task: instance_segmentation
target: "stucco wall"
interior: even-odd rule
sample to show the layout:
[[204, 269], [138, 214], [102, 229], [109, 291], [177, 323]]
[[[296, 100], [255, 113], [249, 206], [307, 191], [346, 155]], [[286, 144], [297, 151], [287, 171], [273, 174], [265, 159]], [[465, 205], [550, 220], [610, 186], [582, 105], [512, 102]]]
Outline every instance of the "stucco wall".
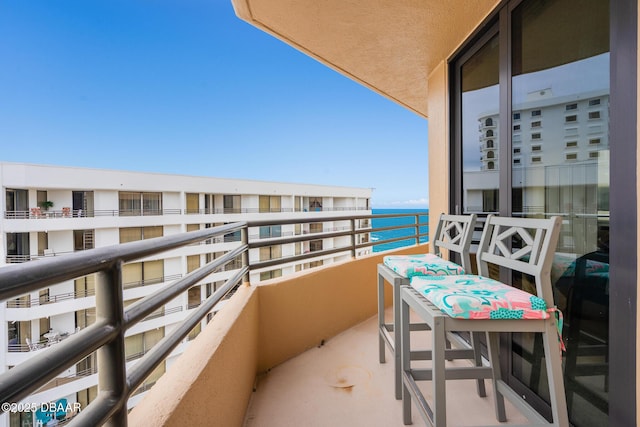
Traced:
[[[258, 287], [259, 295], [259, 352], [258, 371], [263, 372], [311, 348], [372, 316], [377, 313], [377, 264], [382, 261], [382, 255], [373, 255], [368, 257], [316, 269], [310, 272], [293, 275]], [[420, 245], [397, 251], [392, 253], [428, 253], [428, 245]], [[387, 291], [384, 296], [391, 295]]]
[[431, 213], [429, 220], [429, 230], [436, 230], [439, 213], [455, 213], [449, 211], [449, 149], [448, 114], [448, 92], [447, 87], [448, 83], [446, 62], [442, 61], [429, 76], [428, 91], [428, 98], [430, 115], [428, 133], [429, 177], [429, 209]]
[[190, 345], [172, 367], [133, 410], [128, 417], [130, 426], [221, 426], [221, 427], [242, 425], [246, 408], [250, 399], [254, 382], [258, 351], [257, 347], [258, 339], [258, 299], [255, 287], [242, 286], [214, 319]]

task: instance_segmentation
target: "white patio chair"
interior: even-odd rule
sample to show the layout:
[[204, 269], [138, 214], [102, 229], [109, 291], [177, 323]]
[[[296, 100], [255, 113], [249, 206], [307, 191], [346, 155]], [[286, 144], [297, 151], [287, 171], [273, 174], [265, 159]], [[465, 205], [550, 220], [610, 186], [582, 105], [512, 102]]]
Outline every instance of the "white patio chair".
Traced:
[[[550, 278], [550, 272], [561, 223], [560, 218], [542, 219], [503, 218], [489, 215], [485, 224], [477, 256], [479, 276], [474, 275], [412, 278], [410, 286], [403, 286], [400, 291], [401, 299], [402, 366], [403, 382], [403, 420], [405, 424], [411, 424], [411, 403], [413, 398], [425, 421], [436, 427], [446, 427], [446, 380], [492, 378], [497, 421], [506, 421], [504, 397], [508, 398], [525, 416], [539, 425], [569, 426], [561, 361], [561, 344]], [[549, 383], [549, 393], [553, 419], [550, 423], [536, 411], [502, 380], [498, 357], [499, 332], [542, 332], [544, 356]], [[463, 367], [447, 366], [445, 360], [449, 358], [445, 336], [448, 331], [471, 331], [487, 333], [489, 367], [475, 366]], [[410, 307], [432, 329], [432, 367], [424, 369], [412, 368], [410, 356], [411, 341], [409, 322]], [[488, 263], [533, 276], [536, 296], [489, 278]], [[416, 384], [424, 379], [432, 382], [433, 404], [429, 404]]]
[[[435, 231], [430, 242], [428, 254], [388, 256], [384, 257], [384, 262], [378, 265], [378, 319], [379, 341], [379, 363], [385, 363], [385, 344], [394, 357], [395, 383], [395, 391], [396, 399], [402, 399], [401, 357], [400, 348], [400, 328], [394, 326], [400, 323], [400, 286], [408, 285], [413, 276], [458, 275], [472, 272], [469, 250], [476, 221], [476, 215], [453, 215], [441, 214]], [[387, 323], [385, 316], [385, 285], [385, 281], [392, 285], [393, 291], [393, 323]], [[451, 262], [442, 258], [442, 249], [459, 255], [461, 259], [461, 265]], [[473, 358], [477, 364], [481, 363], [480, 351], [465, 353], [469, 358]], [[451, 335], [449, 339], [457, 342], [459, 347], [469, 347], [458, 335]], [[417, 360], [429, 357], [428, 353], [414, 351], [411, 357]], [[482, 396], [486, 395], [483, 380], [478, 380], [478, 393]], [[413, 324], [412, 330], [428, 330], [425, 324]], [[472, 342], [479, 337], [472, 337]]]

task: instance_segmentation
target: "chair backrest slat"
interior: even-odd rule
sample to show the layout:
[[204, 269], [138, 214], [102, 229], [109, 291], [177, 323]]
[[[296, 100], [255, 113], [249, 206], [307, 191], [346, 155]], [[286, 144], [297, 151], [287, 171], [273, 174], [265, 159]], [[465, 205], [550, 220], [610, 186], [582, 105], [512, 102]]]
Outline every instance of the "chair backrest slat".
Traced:
[[455, 215], [441, 214], [438, 223], [434, 236], [430, 243], [429, 249], [431, 253], [441, 256], [441, 250], [445, 249], [460, 255], [461, 259], [461, 265], [467, 274], [471, 274], [472, 269], [469, 252], [472, 236], [477, 218], [475, 214], [467, 215]]
[[[508, 268], [513, 271], [528, 274], [534, 277], [537, 295], [549, 304], [553, 304], [553, 298], [550, 280], [550, 273], [561, 225], [561, 218], [557, 216], [546, 219], [520, 218], [501, 217], [489, 215], [486, 220], [477, 254], [478, 271], [480, 275], [489, 277], [489, 263]], [[512, 248], [513, 239], [518, 239], [520, 244], [516, 247]]]

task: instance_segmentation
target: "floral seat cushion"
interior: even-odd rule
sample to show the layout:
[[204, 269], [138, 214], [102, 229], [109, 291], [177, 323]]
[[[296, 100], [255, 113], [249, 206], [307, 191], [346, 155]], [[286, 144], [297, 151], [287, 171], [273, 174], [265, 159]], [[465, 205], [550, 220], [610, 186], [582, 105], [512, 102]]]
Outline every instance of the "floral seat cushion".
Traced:
[[466, 274], [461, 266], [455, 263], [443, 259], [433, 254], [429, 254], [407, 255], [385, 256], [383, 260], [384, 264], [398, 274], [409, 279], [415, 276], [433, 276], [456, 275]]
[[472, 275], [465, 275], [461, 276], [453, 276], [415, 277], [411, 278], [411, 286], [423, 295], [432, 303], [445, 313], [452, 317], [468, 319], [548, 319], [550, 315], [544, 300], [531, 294], [489, 278]]

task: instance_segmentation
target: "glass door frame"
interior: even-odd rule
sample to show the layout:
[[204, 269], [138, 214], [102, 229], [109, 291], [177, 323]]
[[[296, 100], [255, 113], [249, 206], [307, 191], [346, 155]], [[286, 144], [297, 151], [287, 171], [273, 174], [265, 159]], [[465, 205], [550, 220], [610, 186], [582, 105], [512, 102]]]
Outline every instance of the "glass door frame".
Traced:
[[[637, 410], [636, 393], [637, 295], [638, 212], [637, 205], [637, 96], [638, 6], [636, 0], [610, 0], [610, 117], [609, 128], [610, 150], [610, 178], [610, 281], [615, 284], [610, 295], [609, 347], [609, 425], [635, 425]], [[499, 77], [500, 91], [500, 113], [511, 118], [511, 13], [523, 0], [503, 0], [461, 47], [449, 59], [450, 107], [450, 212], [461, 213], [463, 184], [462, 180], [461, 83], [460, 78], [462, 64], [498, 31], [500, 47]], [[499, 134], [504, 136], [505, 144], [500, 147], [499, 167], [501, 171], [499, 185], [500, 215], [510, 215], [512, 210], [511, 133], [511, 119], [499, 121]], [[518, 393], [524, 393], [534, 407], [542, 413], [550, 414], [549, 405], [509, 374], [512, 366], [504, 366], [503, 374]], [[501, 344], [503, 360], [510, 360], [510, 338], [506, 335]]]

